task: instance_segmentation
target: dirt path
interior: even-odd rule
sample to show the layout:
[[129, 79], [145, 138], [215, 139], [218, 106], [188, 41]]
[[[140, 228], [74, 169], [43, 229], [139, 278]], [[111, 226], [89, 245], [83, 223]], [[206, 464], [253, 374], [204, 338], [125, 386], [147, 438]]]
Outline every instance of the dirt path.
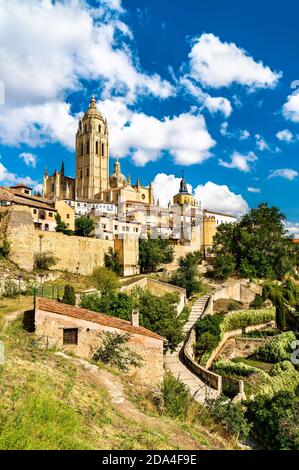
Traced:
[[172, 445], [173, 447], [185, 450], [200, 450], [205, 448], [192, 438], [186, 433], [170, 423], [164, 422], [160, 419], [146, 414], [140, 411], [131, 401], [127, 399], [124, 389], [124, 387], [119, 378], [104, 369], [100, 369], [96, 366], [91, 364], [87, 361], [69, 356], [58, 351], [57, 355], [73, 362], [82, 367], [98, 379], [107, 391], [111, 399], [111, 402], [116, 409], [124, 416], [128, 419], [144, 424], [144, 425], [155, 429], [163, 434], [168, 436], [168, 440]]

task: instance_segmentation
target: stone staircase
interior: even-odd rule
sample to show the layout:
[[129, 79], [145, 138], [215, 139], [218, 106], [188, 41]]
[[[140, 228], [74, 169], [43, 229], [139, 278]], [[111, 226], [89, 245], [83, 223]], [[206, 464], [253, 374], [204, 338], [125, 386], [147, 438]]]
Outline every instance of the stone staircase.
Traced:
[[204, 313], [206, 305], [209, 299], [208, 294], [196, 300], [190, 312], [189, 318], [184, 327], [185, 340], [177, 348], [174, 352], [168, 351], [164, 357], [164, 367], [189, 388], [190, 392], [196, 401], [203, 403], [207, 398], [217, 398], [217, 391], [207, 385], [194, 373], [185, 365], [183, 357], [183, 350], [184, 343], [187, 338], [190, 331], [196, 322]]

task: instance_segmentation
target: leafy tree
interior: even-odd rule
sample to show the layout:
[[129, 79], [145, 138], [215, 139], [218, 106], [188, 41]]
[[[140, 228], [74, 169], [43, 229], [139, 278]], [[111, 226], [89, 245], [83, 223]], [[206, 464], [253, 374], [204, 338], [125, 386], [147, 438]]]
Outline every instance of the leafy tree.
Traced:
[[114, 332], [106, 332], [102, 334], [102, 344], [93, 355], [93, 358], [96, 362], [101, 361], [106, 364], [116, 367], [120, 370], [125, 373], [132, 367], [140, 367], [143, 361], [142, 357], [131, 349], [127, 345], [130, 339], [130, 334], [122, 334]]
[[75, 231], [76, 235], [84, 237], [89, 237], [94, 230], [95, 229], [95, 225], [93, 220], [86, 216], [81, 216], [75, 220]]
[[298, 329], [299, 295], [299, 289], [292, 281], [288, 280], [282, 284], [278, 284], [274, 282], [268, 282], [264, 284], [263, 291], [263, 298], [264, 300], [268, 299], [272, 302], [276, 309], [276, 321], [277, 327], [280, 331], [284, 331], [286, 329], [287, 319], [289, 319]]
[[265, 305], [265, 300], [262, 295], [258, 294], [256, 294], [254, 300], [250, 303], [250, 307], [256, 309], [260, 309], [264, 307]]
[[84, 295], [81, 300], [81, 307], [91, 310], [103, 313], [120, 318], [126, 320], [130, 321], [132, 316], [133, 302], [130, 296], [123, 292], [116, 292], [106, 291], [100, 295], [96, 294], [92, 294]]
[[168, 239], [153, 239], [150, 238], [146, 239], [139, 239], [139, 261], [140, 269], [142, 273], [155, 272], [160, 264], [168, 264], [172, 262], [174, 258], [174, 251], [173, 247]]
[[117, 275], [112, 271], [104, 267], [95, 267], [92, 273], [91, 278], [92, 285], [102, 293], [111, 292], [115, 291], [119, 286], [119, 279]]
[[262, 203], [257, 208], [253, 209], [247, 214], [242, 217], [240, 221], [233, 224], [222, 224], [219, 226], [213, 242], [213, 247], [211, 251], [213, 256], [214, 276], [220, 279], [225, 279], [235, 272], [244, 277], [254, 278], [281, 279], [289, 272], [292, 272], [296, 263], [296, 257], [294, 244], [292, 242], [292, 237], [286, 231], [284, 223], [285, 217], [276, 207], [269, 207], [266, 203]]
[[203, 353], [213, 351], [216, 347], [220, 341], [221, 335], [221, 324], [223, 320], [223, 315], [219, 315], [207, 315], [201, 319], [198, 320], [195, 325], [196, 337], [196, 355], [201, 357]]
[[7, 239], [3, 239], [1, 243], [0, 241], [0, 259], [2, 258], [7, 259], [10, 253], [10, 243]]
[[64, 289], [64, 293], [62, 301], [63, 303], [71, 305], [76, 305], [76, 297], [74, 287], [71, 285], [66, 285]]
[[72, 235], [72, 231], [68, 228], [67, 224], [63, 221], [60, 214], [58, 212], [55, 216], [56, 224], [56, 232], [61, 233], [68, 235]]
[[239, 403], [234, 403], [230, 401], [225, 397], [220, 397], [222, 398], [208, 400], [207, 405], [212, 417], [214, 418], [216, 422], [222, 425], [226, 428], [228, 432], [234, 435], [238, 438], [245, 439], [248, 437], [251, 427], [246, 420], [244, 407]]
[[198, 265], [202, 260], [202, 254], [198, 251], [188, 253], [185, 257], [179, 257], [179, 267], [172, 277], [170, 283], [186, 289], [188, 297], [195, 293], [202, 291], [202, 286], [198, 269]]
[[299, 450], [299, 399], [289, 392], [279, 392], [271, 398], [260, 395], [256, 396], [254, 400], [247, 402], [246, 418], [253, 425], [255, 436], [268, 448], [275, 450]]
[[109, 247], [108, 252], [109, 253], [105, 253], [104, 258], [105, 267], [111, 270], [120, 276], [122, 271], [121, 263], [120, 262], [119, 254], [116, 250], [115, 252], [112, 247]]

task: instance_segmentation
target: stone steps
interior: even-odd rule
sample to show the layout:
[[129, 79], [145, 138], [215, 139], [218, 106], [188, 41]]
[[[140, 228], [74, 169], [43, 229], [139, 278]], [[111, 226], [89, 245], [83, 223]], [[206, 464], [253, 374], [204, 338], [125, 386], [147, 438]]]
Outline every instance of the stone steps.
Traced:
[[[218, 396], [217, 391], [208, 386], [182, 362], [179, 353], [183, 346], [182, 342], [173, 353], [167, 352], [164, 358], [164, 362], [165, 368], [169, 371], [189, 388], [190, 392], [196, 401], [203, 403], [207, 398], [215, 398]], [[184, 326], [183, 330], [185, 335], [186, 336], [193, 327], [197, 320], [203, 315], [205, 307], [210, 296], [206, 295], [194, 302], [188, 320]]]

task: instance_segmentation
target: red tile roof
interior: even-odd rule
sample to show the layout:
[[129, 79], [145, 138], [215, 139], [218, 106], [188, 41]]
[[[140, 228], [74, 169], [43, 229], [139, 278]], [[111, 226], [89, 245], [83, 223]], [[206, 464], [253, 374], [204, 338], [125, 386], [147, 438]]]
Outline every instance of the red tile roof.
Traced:
[[128, 321], [124, 320], [101, 313], [95, 312], [82, 308], [76, 307], [52, 300], [38, 297], [36, 300], [36, 308], [53, 313], [67, 316], [75, 318], [122, 330], [132, 333], [139, 334], [165, 341], [167, 340], [159, 335], [143, 327], [138, 327], [134, 326]]

